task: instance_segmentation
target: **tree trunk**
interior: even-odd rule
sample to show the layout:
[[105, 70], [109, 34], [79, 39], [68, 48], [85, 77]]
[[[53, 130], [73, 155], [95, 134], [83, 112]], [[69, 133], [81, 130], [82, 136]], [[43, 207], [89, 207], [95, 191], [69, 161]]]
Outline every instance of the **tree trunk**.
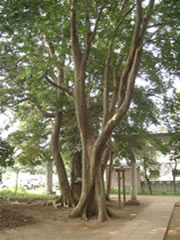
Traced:
[[[102, 222], [102, 221], [107, 220], [110, 218], [108, 209], [107, 208], [106, 203], [106, 199], [104, 185], [103, 173], [104, 168], [102, 166], [98, 166], [99, 162], [101, 163], [102, 161], [97, 162], [95, 153], [94, 148], [88, 147], [84, 149], [88, 149], [91, 148], [91, 151], [82, 154], [87, 157], [84, 160], [82, 176], [82, 191], [80, 199], [76, 207], [73, 211], [71, 215], [73, 217], [83, 217], [81, 218], [87, 219], [89, 216], [96, 215], [98, 216], [98, 220]], [[102, 149], [101, 155], [103, 152], [104, 152]]]
[[0, 169], [0, 184], [2, 181], [2, 173]]
[[80, 198], [82, 185], [82, 160], [81, 158], [82, 152], [75, 152], [72, 157], [71, 172], [71, 185], [73, 197], [74, 203], [77, 204]]
[[20, 170], [18, 169], [17, 168], [16, 174], [16, 178], [15, 191], [15, 197], [17, 195], [18, 185], [19, 174]]
[[173, 174], [173, 185], [174, 191], [176, 194], [176, 177], [174, 172]]
[[144, 184], [141, 180], [141, 190], [143, 194], [144, 192]]
[[60, 188], [61, 191], [62, 203], [63, 206], [68, 206], [68, 207], [73, 205], [73, 202], [71, 190], [67, 177], [66, 171], [63, 160], [60, 153], [59, 144], [60, 126], [61, 128], [62, 114], [60, 113], [56, 113], [55, 122], [53, 131], [51, 139], [51, 148], [53, 156], [53, 159], [55, 163], [57, 171]]
[[132, 153], [131, 166], [131, 200], [133, 201], [137, 201], [137, 185], [136, 180], [137, 182], [136, 173], [137, 173], [136, 170], [136, 160], [135, 155], [136, 154]]
[[48, 194], [52, 194], [53, 192], [53, 175], [52, 164], [52, 160], [49, 159], [46, 164], [46, 193]]
[[113, 161], [113, 152], [111, 151], [110, 157], [110, 161], [108, 169], [106, 168], [107, 175], [106, 180], [107, 181], [106, 188], [106, 199], [109, 200], [110, 198], [111, 184], [112, 175]]
[[111, 219], [110, 218], [108, 210], [106, 205], [106, 201], [104, 189], [104, 185], [103, 181], [102, 172], [101, 168], [98, 168], [98, 169], [95, 180], [96, 199], [97, 203], [98, 211], [98, 220], [102, 222], [102, 221], [107, 220]]
[[176, 194], [176, 172], [177, 166], [177, 162], [175, 159], [175, 165], [173, 171], [173, 183], [174, 191]]
[[145, 178], [147, 182], [150, 193], [152, 196], [152, 189], [151, 184], [146, 172], [145, 173]]

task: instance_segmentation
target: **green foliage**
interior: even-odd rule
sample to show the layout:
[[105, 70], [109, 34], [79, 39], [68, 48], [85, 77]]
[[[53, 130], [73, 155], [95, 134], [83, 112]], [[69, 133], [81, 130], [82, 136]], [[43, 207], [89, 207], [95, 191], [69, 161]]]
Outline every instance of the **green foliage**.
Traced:
[[51, 156], [49, 145], [48, 136], [49, 138], [50, 130], [48, 124], [48, 120], [44, 119], [40, 113], [34, 108], [28, 104], [23, 104], [17, 108], [19, 108], [19, 110], [16, 114], [16, 118], [20, 120], [20, 125], [18, 130], [12, 133], [9, 137], [12, 143], [16, 148], [16, 157], [17, 161], [24, 165], [31, 164], [29, 165], [35, 166], [47, 161]]
[[179, 124], [180, 118], [180, 94], [178, 91], [176, 94], [176, 92], [170, 97], [166, 97], [165, 100], [164, 104], [165, 106], [164, 114], [168, 115], [168, 117], [169, 118], [165, 119], [165, 123], [168, 129], [170, 134], [172, 134], [172, 142], [178, 142], [180, 139], [179, 132], [180, 134], [180, 128]]
[[[50, 158], [49, 143], [49, 137], [53, 120], [42, 117], [39, 112], [54, 113], [60, 111], [66, 116], [62, 124], [60, 144], [65, 158], [69, 160], [73, 152], [82, 150], [78, 128], [75, 116], [74, 104], [72, 98], [63, 91], [60, 97], [56, 88], [51, 85], [47, 79], [57, 83], [57, 65], [61, 66], [64, 60], [65, 66], [64, 82], [60, 85], [65, 89], [72, 90], [74, 81], [74, 70], [72, 60], [70, 37], [70, 13], [71, 1], [40, 0], [36, 1], [10, 0], [2, 0], [0, 4], [0, 70], [1, 74], [0, 85], [0, 104], [2, 112], [9, 107], [16, 112], [16, 117], [21, 123], [20, 129], [13, 134], [10, 138], [18, 153], [16, 158], [23, 164], [37, 165]], [[143, 82], [143, 86], [137, 84], [134, 93], [133, 101], [128, 114], [116, 128], [113, 133], [115, 156], [125, 157], [131, 162], [133, 149], [142, 149], [146, 142], [148, 126], [160, 124], [160, 116], [162, 109], [162, 103], [172, 83], [172, 76], [179, 74], [179, 64], [180, 54], [178, 42], [179, 38], [179, 1], [166, 0], [157, 2], [146, 38], [145, 46], [138, 76]], [[118, 76], [122, 73], [130, 46], [134, 24], [135, 8], [133, 0], [128, 1], [123, 12], [119, 11], [121, 2], [120, 0], [107, 1], [78, 1], [75, 7], [80, 10], [77, 15], [78, 31], [80, 38], [81, 48], [83, 52], [86, 34], [93, 29], [97, 16], [97, 12], [105, 2], [105, 7], [97, 29], [97, 33], [92, 46], [86, 70], [86, 77], [85, 85], [90, 104], [91, 115], [96, 134], [99, 135], [99, 130], [102, 126], [103, 102], [103, 90], [104, 66], [107, 55], [108, 43], [113, 40], [113, 49], [109, 75], [109, 83], [110, 91], [108, 99], [112, 100], [114, 68], [120, 58], [118, 50], [122, 50], [123, 58], [119, 65]], [[90, 20], [90, 26], [85, 25], [87, 13]], [[51, 46], [54, 52], [53, 56], [49, 52]], [[151, 143], [156, 141], [152, 139]], [[168, 74], [167, 78], [164, 73]], [[175, 117], [175, 109], [173, 113]]]
[[159, 50], [158, 53], [159, 62], [161, 66], [162, 67], [167, 69], [169, 73], [173, 75], [175, 73], [179, 75], [179, 60], [180, 62], [179, 53], [180, 55], [178, 42], [180, 39], [179, 30], [180, 32], [180, 20], [179, 16], [180, 2], [177, 0], [166, 0], [164, 1], [160, 1], [160, 4], [157, 5], [155, 11], [156, 13], [154, 17], [154, 23], [156, 27], [159, 23], [159, 30], [157, 33], [156, 37], [152, 38], [152, 41]]
[[160, 175], [160, 164], [157, 160], [157, 153], [153, 152], [146, 152], [144, 153], [140, 153], [138, 154], [139, 164], [141, 165], [142, 169], [142, 177], [144, 177], [147, 181], [147, 176], [149, 180], [152, 180], [158, 178]]
[[4, 139], [0, 138], [0, 167], [5, 167], [12, 166], [14, 164], [14, 160], [13, 155], [14, 149], [9, 143], [7, 140], [2, 140]]
[[176, 162], [176, 163], [179, 162], [180, 158], [180, 123], [179, 125], [180, 119], [180, 93], [176, 92], [173, 97], [169, 98], [166, 98], [165, 104], [166, 108], [167, 109], [163, 112], [169, 116], [167, 117], [165, 121], [165, 124], [171, 137], [171, 141], [167, 144], [174, 149], [173, 150], [169, 150], [170, 158], [170, 160]]

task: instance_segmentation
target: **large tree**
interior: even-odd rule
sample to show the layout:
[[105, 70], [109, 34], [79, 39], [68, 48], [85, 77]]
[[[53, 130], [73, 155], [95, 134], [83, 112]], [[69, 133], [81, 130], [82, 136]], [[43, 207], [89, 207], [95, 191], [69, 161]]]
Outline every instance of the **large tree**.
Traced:
[[[92, 3], [73, 0], [71, 19], [71, 46], [73, 55], [75, 71], [75, 81], [74, 96], [76, 112], [82, 145], [83, 181], [82, 192], [80, 200], [72, 214], [74, 216], [87, 216], [90, 212], [90, 205], [96, 207], [98, 218], [100, 220], [108, 219], [109, 216], [105, 201], [103, 181], [102, 177], [104, 168], [112, 150], [110, 140], [111, 135], [118, 122], [122, 120], [129, 108], [132, 99], [135, 82], [139, 69], [139, 77], [143, 78], [147, 81], [152, 80], [152, 84], [144, 83], [147, 95], [155, 94], [156, 101], [156, 105], [160, 94], [165, 95], [165, 90], [171, 82], [164, 82], [162, 81], [167, 71], [173, 75], [178, 73], [178, 65], [177, 58], [179, 51], [177, 46], [171, 33], [174, 32], [179, 20], [177, 11], [174, 18], [175, 28], [170, 22], [165, 19], [166, 13], [169, 18], [176, 12], [171, 9], [171, 3], [166, 0], [167, 6], [163, 1], [156, 5], [154, 9], [154, 18], [150, 19], [153, 9], [154, 1], [150, 1], [146, 4], [141, 1], [128, 1], [113, 1], [113, 3], [107, 1]], [[99, 117], [99, 130], [95, 132], [93, 114], [91, 114], [93, 107], [93, 99], [101, 93], [102, 108], [102, 113]], [[104, 88], [93, 89], [93, 83], [100, 81]], [[98, 79], [95, 69], [102, 71], [102, 76]], [[93, 78], [89, 70], [93, 66], [94, 67]], [[171, 67], [167, 64], [170, 58], [172, 62]], [[168, 40], [171, 36], [171, 44], [168, 44]], [[96, 199], [92, 205], [92, 197]], [[157, 92], [152, 93], [155, 87]], [[166, 54], [167, 47], [169, 54]], [[156, 51], [152, 52], [153, 47]], [[177, 7], [180, 5], [176, 2]]]
[[[65, 133], [67, 124], [63, 125], [63, 121], [68, 121], [74, 110], [72, 106], [72, 98], [75, 104], [75, 108], [81, 140], [82, 154], [82, 192], [80, 200], [71, 216], [82, 216], [86, 217], [94, 212], [98, 215], [99, 220], [109, 219], [109, 215], [106, 206], [102, 174], [106, 164], [112, 150], [111, 135], [118, 122], [122, 119], [128, 110], [132, 98], [135, 81], [137, 74], [146, 81], [145, 88], [149, 99], [153, 96], [156, 87], [156, 97], [165, 92], [168, 82], [163, 83], [164, 72], [167, 70], [173, 74], [177, 71], [178, 61], [178, 49], [173, 37], [176, 25], [165, 18], [166, 14], [170, 18], [176, 10], [171, 5], [171, 1], [160, 1], [155, 5], [153, 17], [148, 27], [153, 8], [154, 1], [123, 1], [117, 0], [113, 1], [83, 1], [77, 0], [71, 1], [31, 1], [15, 0], [11, 1], [3, 0], [0, 10], [1, 24], [1, 66], [2, 78], [0, 91], [2, 106], [14, 106], [26, 100], [33, 102], [36, 107], [45, 116], [53, 117], [55, 121], [52, 139], [52, 150], [55, 161], [62, 162], [58, 140], [63, 128]], [[172, 41], [168, 44], [168, 36], [172, 33]], [[178, 13], [172, 19], [176, 23]], [[171, 56], [171, 66], [167, 64]], [[64, 187], [67, 181], [62, 181]], [[165, 51], [166, 47], [171, 55]], [[152, 53], [152, 49], [157, 50]], [[63, 163], [60, 168], [63, 169]], [[172, 1], [177, 5], [176, 1]]]
[[[64, 204], [72, 205], [71, 190], [67, 179], [67, 175], [63, 160], [60, 152], [59, 141], [62, 121], [67, 112], [67, 108], [65, 103], [69, 101], [66, 95], [71, 99], [71, 94], [68, 90], [68, 84], [71, 80], [70, 71], [68, 71], [67, 60], [64, 54], [71, 51], [67, 48], [68, 41], [64, 42], [64, 35], [67, 31], [68, 26], [65, 26], [60, 33], [58, 32], [59, 26], [57, 26], [55, 21], [59, 22], [59, 24], [63, 22], [67, 13], [62, 3], [58, 4], [55, 0], [50, 7], [47, 1], [30, 2], [16, 1], [11, 2], [7, 1], [3, 1], [0, 10], [0, 15], [2, 22], [0, 27], [1, 35], [1, 67], [0, 67], [2, 76], [1, 81], [1, 100], [2, 112], [8, 107], [17, 112], [24, 101], [26, 103], [27, 109], [26, 116], [31, 118], [32, 114], [38, 110], [45, 118], [51, 119], [51, 124], [50, 128], [52, 132], [51, 143], [51, 150], [57, 169]], [[47, 133], [41, 133], [37, 141], [41, 141], [43, 135]], [[37, 125], [42, 123], [41, 127], [43, 127], [44, 120], [37, 121]], [[66, 77], [64, 72], [65, 70], [63, 64], [66, 59]], [[26, 144], [26, 151], [29, 146], [29, 153], [32, 146]], [[46, 28], [47, 23], [50, 25]], [[64, 52], [61, 51], [63, 47]], [[33, 145], [35, 146], [35, 140]]]
[[[71, 45], [75, 67], [75, 82], [74, 97], [77, 117], [78, 121], [82, 144], [83, 181], [81, 198], [78, 204], [72, 214], [72, 216], [82, 216], [87, 217], [90, 206], [95, 197], [94, 206], [97, 211], [98, 219], [102, 221], [109, 218], [109, 214], [107, 210], [105, 199], [103, 180], [102, 176], [103, 172], [103, 164], [107, 162], [107, 155], [109, 151], [109, 146], [108, 141], [114, 128], [127, 112], [131, 101], [133, 92], [135, 79], [137, 74], [141, 57], [145, 35], [152, 11], [154, 3], [154, 1], [150, 1], [146, 9], [142, 7], [142, 1], [136, 1], [136, 6], [125, 1], [119, 5], [119, 1], [114, 1], [112, 5], [108, 0], [103, 3], [95, 4], [86, 3], [79, 1], [73, 1], [71, 20]], [[107, 53], [105, 60], [104, 71], [104, 78], [103, 111], [101, 128], [96, 136], [87, 100], [86, 87], [86, 82], [88, 82], [88, 75], [87, 70], [91, 53], [91, 49], [99, 44], [103, 39], [101, 35], [104, 34], [105, 50]], [[116, 34], [125, 25], [128, 20], [131, 22], [129, 31], [131, 35], [126, 32], [131, 41]], [[110, 68], [114, 70], [115, 79], [110, 88]], [[106, 33], [107, 29], [107, 21], [111, 26], [111, 32]], [[119, 57], [115, 55], [115, 51], [118, 47], [120, 52]], [[135, 22], [132, 16], [132, 12], [135, 17]], [[84, 34], [81, 34], [82, 29], [84, 29]], [[114, 45], [119, 40], [118, 46]], [[114, 63], [111, 67], [113, 57]]]

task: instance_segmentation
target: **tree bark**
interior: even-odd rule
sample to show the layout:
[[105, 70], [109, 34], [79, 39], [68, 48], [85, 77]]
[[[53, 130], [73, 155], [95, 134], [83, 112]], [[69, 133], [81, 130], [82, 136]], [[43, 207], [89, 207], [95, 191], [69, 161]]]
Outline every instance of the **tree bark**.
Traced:
[[61, 191], [62, 203], [63, 206], [73, 206], [73, 202], [71, 190], [67, 177], [67, 175], [63, 160], [60, 153], [59, 144], [59, 140], [60, 130], [62, 118], [62, 113], [56, 113], [55, 122], [53, 131], [51, 139], [51, 150], [53, 155], [53, 159], [55, 163], [57, 171], [60, 188]]
[[145, 178], [149, 189], [151, 196], [152, 194], [152, 190], [151, 183], [147, 174], [145, 170]]
[[176, 177], [174, 172], [173, 174], [173, 185], [174, 191], [176, 194]]
[[175, 161], [175, 165], [173, 171], [173, 185], [174, 191], [176, 194], [176, 172], [177, 166], [177, 162], [178, 161], [174, 160]]
[[133, 155], [131, 162], [131, 200], [133, 201], [137, 201], [137, 185], [136, 180], [137, 182], [136, 175], [136, 160], [134, 152]]
[[73, 197], [74, 203], [77, 204], [80, 198], [82, 185], [82, 160], [81, 158], [82, 152], [75, 152], [74, 154], [73, 152], [71, 167], [71, 185]]
[[106, 197], [109, 201], [110, 197], [111, 186], [112, 172], [112, 158], [109, 165], [109, 168], [105, 171], [107, 171], [107, 177], [106, 192]]
[[53, 192], [53, 175], [52, 164], [52, 160], [48, 160], [46, 164], [46, 193], [48, 194], [52, 194]]
[[[107, 210], [106, 201], [106, 197], [105, 193], [103, 173], [104, 173], [104, 165], [102, 166], [98, 166], [98, 164], [102, 164], [103, 160], [108, 158], [109, 154], [109, 147], [107, 151], [101, 150], [102, 155], [102, 159], [99, 160], [101, 161], [94, 160], [97, 156], [95, 155], [96, 151], [92, 147], [90, 152], [85, 154], [86, 156], [86, 160], [88, 157], [88, 162], [84, 161], [84, 168], [82, 174], [82, 191], [80, 199], [76, 207], [73, 211], [71, 215], [73, 217], [81, 217], [85, 219], [87, 219], [89, 216], [96, 215], [98, 216], [98, 220], [101, 221], [107, 220], [110, 218], [108, 208]], [[108, 156], [104, 156], [105, 151], [107, 155]]]

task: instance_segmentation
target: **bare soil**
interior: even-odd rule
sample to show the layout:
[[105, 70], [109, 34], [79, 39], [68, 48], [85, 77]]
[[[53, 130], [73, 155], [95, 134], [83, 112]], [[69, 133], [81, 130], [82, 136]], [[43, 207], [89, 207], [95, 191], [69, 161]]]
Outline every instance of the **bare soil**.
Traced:
[[[112, 236], [116, 235], [125, 224], [133, 219], [146, 207], [152, 202], [158, 202], [165, 201], [176, 202], [180, 198], [175, 199], [175, 197], [158, 197], [140, 196], [138, 197], [141, 203], [141, 206], [128, 206], [118, 209], [117, 196], [113, 196], [112, 201], [109, 203], [112, 211], [117, 215], [111, 219], [113, 220], [102, 223], [98, 223], [95, 218], [91, 218], [88, 222], [81, 219], [73, 219], [69, 217], [71, 209], [67, 208], [57, 208], [53, 205], [49, 205], [42, 201], [37, 201], [37, 200], [29, 202], [25, 201], [21, 202], [17, 201], [10, 202], [0, 201], [0, 240], [62, 240], [85, 240], [109, 240]], [[165, 240], [180, 240], [180, 211], [180, 207], [177, 207], [179, 210], [174, 212], [167, 236]]]
[[27, 216], [18, 212], [17, 210], [12, 209], [12, 206], [10, 206], [10, 207], [6, 205], [6, 206], [1, 208], [0, 211], [0, 230], [7, 228], [11, 228], [16, 227], [23, 226], [23, 225], [35, 223], [35, 219], [33, 217], [29, 216]]

